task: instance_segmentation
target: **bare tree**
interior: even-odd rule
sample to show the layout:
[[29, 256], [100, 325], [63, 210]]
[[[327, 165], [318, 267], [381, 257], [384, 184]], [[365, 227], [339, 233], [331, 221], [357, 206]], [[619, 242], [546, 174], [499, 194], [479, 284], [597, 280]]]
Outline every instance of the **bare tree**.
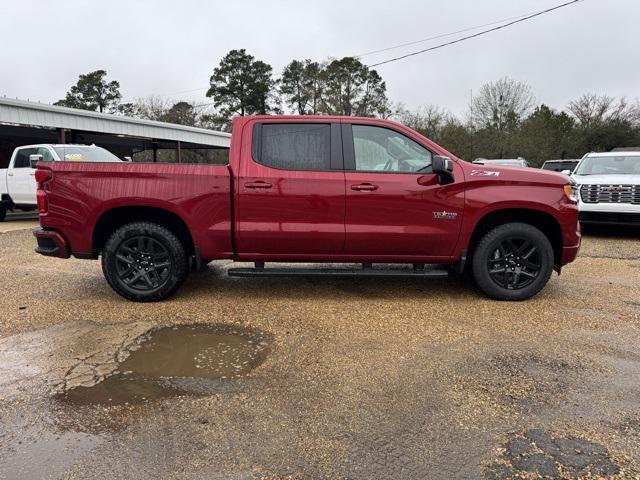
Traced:
[[496, 81], [490, 82], [482, 86], [477, 96], [473, 98], [471, 106], [471, 119], [476, 128], [492, 128], [499, 131], [503, 131], [515, 127], [532, 109], [535, 103], [535, 99], [530, 86], [526, 83], [505, 77]]
[[615, 97], [588, 93], [569, 103], [567, 109], [578, 121], [584, 127], [594, 127], [607, 122], [618, 121], [628, 122], [633, 125], [640, 123], [640, 104], [637, 99], [634, 103], [629, 103], [625, 97], [616, 100]]
[[412, 111], [400, 106], [396, 115], [399, 121], [407, 126], [433, 140], [438, 141], [441, 131], [444, 126], [453, 116], [443, 108], [433, 105], [426, 105]]
[[136, 116], [143, 119], [160, 121], [171, 107], [172, 102], [157, 95], [153, 95], [143, 98], [138, 98], [135, 102], [134, 107]]

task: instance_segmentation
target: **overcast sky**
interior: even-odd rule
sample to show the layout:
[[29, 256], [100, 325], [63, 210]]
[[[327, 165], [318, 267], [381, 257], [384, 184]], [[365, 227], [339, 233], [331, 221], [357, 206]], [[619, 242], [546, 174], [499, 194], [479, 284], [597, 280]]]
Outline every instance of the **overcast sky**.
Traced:
[[[203, 102], [211, 71], [230, 49], [246, 48], [249, 53], [272, 65], [277, 74], [292, 59], [322, 59], [358, 54], [560, 5], [564, 0], [353, 0], [244, 1], [77, 0], [2, 0], [0, 7], [0, 95], [49, 102], [61, 99], [80, 74], [101, 68], [108, 71], [109, 79], [119, 80], [125, 101], [154, 94]], [[425, 104], [437, 104], [459, 114], [466, 111], [471, 90], [478, 90], [483, 83], [505, 76], [530, 83], [538, 100], [559, 109], [586, 91], [633, 98], [640, 97], [640, 0], [584, 0], [578, 3], [518, 25], [452, 46], [377, 68], [387, 84], [389, 98], [412, 108]], [[369, 64], [464, 35], [462, 34], [362, 58]]]

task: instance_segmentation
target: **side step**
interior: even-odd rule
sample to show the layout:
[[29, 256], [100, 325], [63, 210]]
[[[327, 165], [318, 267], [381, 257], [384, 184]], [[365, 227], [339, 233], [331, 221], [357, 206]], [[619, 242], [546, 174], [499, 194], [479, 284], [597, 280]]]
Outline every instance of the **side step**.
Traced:
[[228, 270], [228, 275], [234, 277], [341, 277], [345, 278], [358, 277], [387, 278], [445, 278], [449, 277], [449, 271], [442, 268], [426, 268], [422, 265], [417, 265], [400, 268], [372, 268], [369, 264], [365, 264], [365, 268], [264, 268], [263, 264], [258, 264], [256, 268], [233, 268]]

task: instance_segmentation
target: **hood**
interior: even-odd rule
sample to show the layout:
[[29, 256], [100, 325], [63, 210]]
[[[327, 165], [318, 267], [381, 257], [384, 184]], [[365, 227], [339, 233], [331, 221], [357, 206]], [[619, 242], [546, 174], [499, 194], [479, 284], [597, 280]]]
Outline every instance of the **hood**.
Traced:
[[592, 175], [571, 175], [577, 184], [585, 184], [590, 185], [594, 184], [617, 185], [640, 185], [640, 174], [594, 174]]
[[517, 182], [540, 183], [560, 185], [565, 185], [574, 181], [571, 178], [564, 174], [547, 170], [525, 167], [514, 167], [495, 165], [490, 165], [474, 164], [466, 162], [460, 162], [464, 164], [465, 174], [467, 181], [478, 180], [487, 180]]

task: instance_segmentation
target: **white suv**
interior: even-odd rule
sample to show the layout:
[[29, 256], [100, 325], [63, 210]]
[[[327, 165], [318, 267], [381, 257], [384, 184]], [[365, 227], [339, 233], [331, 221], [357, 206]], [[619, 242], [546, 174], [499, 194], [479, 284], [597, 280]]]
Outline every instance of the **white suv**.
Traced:
[[581, 224], [607, 224], [640, 225], [640, 150], [634, 151], [599, 153], [589, 153], [582, 158], [572, 174], [572, 178], [576, 181], [577, 185], [579, 205], [579, 216]]

